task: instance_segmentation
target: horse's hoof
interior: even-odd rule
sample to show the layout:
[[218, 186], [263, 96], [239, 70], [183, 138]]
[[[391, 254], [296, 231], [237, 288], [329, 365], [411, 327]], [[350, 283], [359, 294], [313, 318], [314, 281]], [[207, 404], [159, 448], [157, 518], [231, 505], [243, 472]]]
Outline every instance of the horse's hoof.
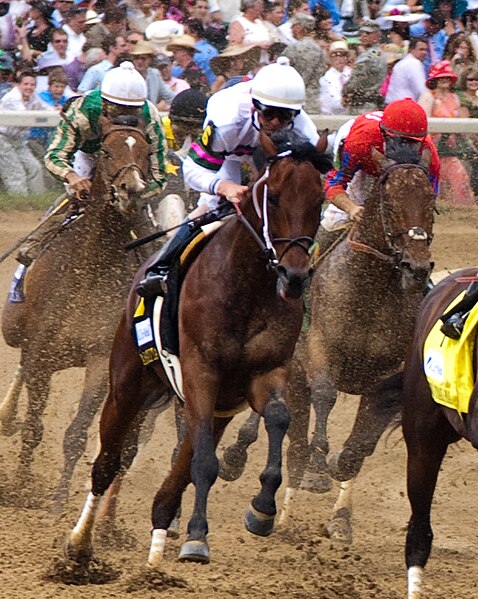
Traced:
[[274, 526], [274, 516], [270, 516], [257, 511], [251, 506], [246, 512], [244, 516], [244, 524], [246, 529], [253, 534], [264, 537], [268, 536], [272, 533]]
[[223, 480], [230, 482], [237, 480], [241, 476], [244, 471], [247, 460], [247, 452], [243, 450], [235, 448], [233, 445], [225, 449], [223, 456], [220, 460], [219, 477]]
[[300, 488], [309, 492], [316, 493], [320, 494], [329, 492], [332, 488], [332, 480], [328, 473], [321, 472], [317, 473], [313, 472], [305, 472], [301, 481]]
[[175, 517], [171, 522], [167, 530], [167, 537], [175, 540], [179, 538], [180, 534], [180, 522], [179, 518]]
[[85, 565], [90, 562], [93, 556], [93, 549], [91, 546], [85, 547], [79, 547], [74, 545], [69, 537], [68, 537], [64, 547], [64, 554], [66, 559], [72, 562]]
[[194, 540], [186, 541], [182, 546], [178, 558], [179, 561], [184, 562], [192, 562], [208, 564], [210, 561], [209, 547], [206, 541]]
[[326, 528], [329, 538], [339, 543], [346, 544], [352, 544], [352, 537], [351, 514], [347, 508], [340, 508], [334, 515], [332, 519]]
[[342, 450], [333, 454], [328, 461], [328, 470], [331, 476], [336, 480], [342, 482], [353, 479], [359, 472], [365, 459], [355, 455], [353, 451], [347, 448], [343, 448]]

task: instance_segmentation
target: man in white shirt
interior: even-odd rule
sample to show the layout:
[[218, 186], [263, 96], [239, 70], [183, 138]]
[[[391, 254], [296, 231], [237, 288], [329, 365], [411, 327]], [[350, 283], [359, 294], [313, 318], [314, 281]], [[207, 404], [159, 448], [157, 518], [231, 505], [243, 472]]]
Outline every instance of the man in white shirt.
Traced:
[[423, 38], [411, 38], [409, 46], [409, 52], [404, 58], [397, 62], [393, 68], [389, 85], [386, 95], [385, 100], [386, 105], [393, 101], [409, 97], [417, 101], [421, 94], [426, 88], [426, 74], [424, 64], [428, 50], [428, 42]]
[[107, 72], [114, 67], [116, 63], [121, 57], [126, 55], [127, 47], [124, 38], [120, 35], [109, 34], [102, 43], [102, 50], [106, 53], [106, 57], [103, 61], [88, 68], [83, 77], [78, 87], [78, 91], [82, 93], [100, 88], [103, 80]]
[[86, 9], [80, 8], [74, 8], [68, 12], [65, 17], [65, 22], [62, 27], [62, 28], [66, 33], [68, 37], [68, 49], [72, 56], [75, 57], [79, 56], [82, 52], [83, 46], [86, 41], [84, 33], [86, 26]]

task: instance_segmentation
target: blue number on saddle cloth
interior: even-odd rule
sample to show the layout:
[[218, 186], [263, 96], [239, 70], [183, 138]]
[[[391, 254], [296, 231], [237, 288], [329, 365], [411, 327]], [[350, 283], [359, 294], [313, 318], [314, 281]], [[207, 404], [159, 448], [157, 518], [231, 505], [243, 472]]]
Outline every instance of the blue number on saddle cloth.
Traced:
[[134, 315], [133, 320], [133, 329], [140, 357], [145, 366], [154, 362], [159, 361], [159, 355], [155, 343], [151, 315], [144, 302], [144, 298], [141, 298]]
[[[443, 321], [438, 320], [430, 332], [424, 344], [423, 352], [424, 358], [424, 371], [434, 400], [438, 403], [462, 413], [468, 413], [469, 405], [474, 386], [473, 354], [475, 339], [474, 331], [478, 323], [478, 303], [473, 308], [466, 319], [463, 331], [458, 341], [444, 335], [440, 330]], [[466, 292], [463, 292], [450, 304], [444, 312], [448, 311], [461, 300]]]

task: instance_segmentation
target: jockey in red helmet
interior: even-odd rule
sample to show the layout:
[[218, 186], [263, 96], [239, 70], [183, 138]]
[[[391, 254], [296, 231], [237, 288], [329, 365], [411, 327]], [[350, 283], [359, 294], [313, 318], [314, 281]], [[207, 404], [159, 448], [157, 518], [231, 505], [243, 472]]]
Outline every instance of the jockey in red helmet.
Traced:
[[360, 221], [363, 210], [363, 204], [375, 178], [379, 175], [380, 168], [372, 156], [372, 147], [389, 158], [402, 162], [409, 156], [411, 162], [416, 154], [418, 143], [420, 155], [425, 147], [432, 153], [429, 172], [431, 182], [437, 190], [439, 171], [439, 158], [433, 142], [427, 132], [428, 124], [426, 113], [420, 105], [409, 97], [391, 103], [382, 111], [376, 111], [364, 114], [342, 126], [337, 135], [335, 145], [337, 166], [328, 173], [325, 186], [326, 197], [332, 205], [325, 211], [321, 224], [328, 231], [332, 231], [349, 220]]

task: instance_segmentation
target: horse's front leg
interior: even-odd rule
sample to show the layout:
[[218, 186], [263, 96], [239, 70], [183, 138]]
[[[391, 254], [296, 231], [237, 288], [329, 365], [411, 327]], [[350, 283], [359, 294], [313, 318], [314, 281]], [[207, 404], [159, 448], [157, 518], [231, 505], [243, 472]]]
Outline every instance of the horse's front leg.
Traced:
[[246, 529], [251, 533], [261, 536], [268, 536], [273, 530], [276, 508], [275, 495], [282, 481], [282, 447], [284, 438], [290, 423], [290, 413], [285, 401], [285, 397], [287, 385], [287, 376], [285, 368], [280, 368], [267, 375], [255, 377], [252, 387], [253, 407], [260, 410], [262, 401], [263, 409], [262, 413], [269, 442], [267, 464], [260, 476], [261, 490], [253, 499], [244, 519]]
[[[89, 562], [93, 552], [92, 537], [94, 525], [102, 497], [113, 481], [121, 466], [121, 450], [130, 426], [141, 407], [144, 399], [140, 392], [142, 379], [145, 373], [136, 351], [128, 326], [123, 318], [115, 338], [110, 366], [110, 389], [100, 418], [100, 450], [92, 469], [92, 484], [81, 514], [67, 541], [66, 552], [67, 558], [80, 562]], [[162, 384], [158, 379], [158, 387]]]

